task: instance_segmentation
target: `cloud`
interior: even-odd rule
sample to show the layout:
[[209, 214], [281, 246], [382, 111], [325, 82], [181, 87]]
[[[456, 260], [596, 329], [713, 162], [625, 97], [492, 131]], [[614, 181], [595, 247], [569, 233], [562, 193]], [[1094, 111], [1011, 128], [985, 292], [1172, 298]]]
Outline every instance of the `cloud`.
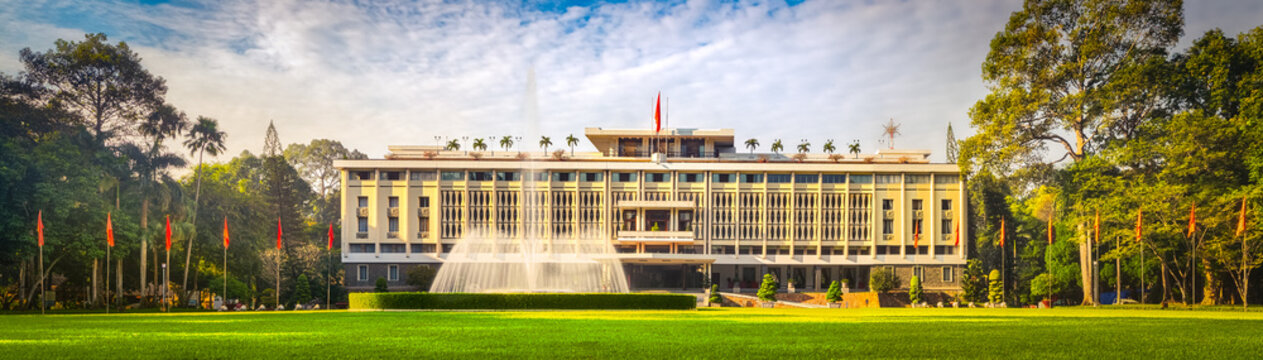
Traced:
[[[314, 138], [332, 138], [378, 158], [389, 144], [433, 144], [436, 137], [523, 135], [522, 148], [532, 150], [538, 134], [560, 137], [582, 133], [584, 127], [630, 128], [650, 126], [653, 96], [659, 91], [669, 98], [672, 127], [736, 129], [739, 140], [756, 136], [766, 145], [778, 137], [793, 145], [803, 138], [818, 147], [828, 138], [845, 144], [857, 138], [866, 153], [878, 148], [882, 124], [891, 117], [904, 125], [897, 147], [930, 149], [941, 162], [947, 123], [954, 123], [959, 138], [968, 135], [967, 109], [986, 93], [978, 74], [990, 40], [1020, 3], [1016, 0], [916, 2], [808, 1], [791, 6], [782, 2], [736, 3], [719, 1], [637, 2], [543, 9], [474, 1], [230, 1], [141, 4], [128, 1], [37, 1], [3, 6], [0, 51], [0, 71], [20, 71], [15, 54], [20, 48], [48, 49], [56, 38], [77, 39], [85, 32], [106, 31], [112, 40], [126, 40], [143, 56], [145, 67], [169, 80], [168, 100], [189, 114], [217, 118], [229, 135], [229, 153], [260, 150], [268, 120], [276, 122], [283, 143], [306, 142]], [[1245, 4], [1188, 11], [1190, 32], [1219, 11], [1259, 14], [1257, 5]], [[540, 123], [530, 123], [523, 112], [528, 70], [537, 74]], [[1232, 21], [1250, 22], [1248, 15]]]

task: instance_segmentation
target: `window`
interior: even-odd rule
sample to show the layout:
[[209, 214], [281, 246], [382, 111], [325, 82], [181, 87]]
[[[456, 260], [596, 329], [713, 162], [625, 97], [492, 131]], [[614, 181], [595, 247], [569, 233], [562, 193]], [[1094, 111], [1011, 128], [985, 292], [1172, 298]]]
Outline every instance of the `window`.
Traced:
[[399, 218], [397, 217], [389, 217], [388, 220], [388, 232], [390, 232], [394, 233], [399, 231]]
[[913, 276], [914, 276], [920, 279], [925, 279], [924, 274], [924, 268], [921, 266], [914, 266], [913, 269]]
[[392, 181], [397, 180], [401, 180], [401, 172], [381, 172], [380, 175], [380, 180], [387, 180]]
[[679, 177], [679, 182], [684, 183], [692, 183], [701, 182], [703, 178], [702, 174], [694, 173], [680, 173], [678, 177]]
[[549, 181], [549, 176], [547, 172], [542, 171], [538, 172], [531, 173], [531, 180], [538, 182], [545, 182]]
[[791, 183], [791, 174], [767, 174], [767, 183]]
[[813, 184], [818, 183], [818, 176], [815, 174], [798, 174], [794, 176], [794, 182], [800, 184]]
[[951, 184], [959, 182], [959, 177], [956, 175], [936, 175], [934, 178], [934, 182], [937, 184]]
[[883, 234], [893, 234], [893, 227], [894, 229], [893, 219], [887, 218], [883, 220]]
[[381, 244], [381, 253], [405, 253], [405, 244]]
[[821, 176], [822, 183], [831, 184], [839, 184], [846, 183], [846, 175], [838, 174], [825, 174]]
[[881, 174], [876, 176], [876, 182], [879, 184], [896, 184], [902, 182], [902, 176], [897, 174]]
[[893, 210], [893, 199], [882, 199], [882, 210], [889, 211], [889, 210]]
[[741, 183], [763, 183], [763, 174], [741, 174]]
[[645, 181], [648, 182], [658, 183], [663, 182], [667, 182], [669, 178], [667, 173], [645, 173]]
[[422, 208], [426, 208], [430, 207], [430, 201], [429, 197], [425, 196], [421, 196], [423, 197], [419, 197], [419, 207]]
[[712, 182], [717, 183], [730, 183], [734, 182], [736, 178], [734, 174], [721, 173], [717, 173], [712, 175]]
[[603, 182], [603, 173], [597, 172], [586, 172], [581, 174], [581, 180], [585, 182]]
[[460, 171], [443, 171], [440, 175], [440, 179], [444, 181], [459, 181], [464, 180], [464, 172]]
[[373, 253], [376, 251], [375, 244], [369, 243], [353, 243], [349, 245], [349, 252], [354, 253]]
[[399, 206], [399, 198], [395, 196], [390, 196], [392, 197], [388, 197], [388, 207], [394, 208]]
[[371, 180], [372, 176], [372, 172], [366, 171], [359, 171], [352, 173], [352, 179], [355, 180]]
[[398, 265], [389, 265], [388, 268], [388, 280], [391, 281], [398, 281], [399, 275], [398, 269]]
[[636, 220], [637, 210], [623, 210], [623, 218], [622, 225], [620, 230], [627, 231], [637, 231]]
[[367, 281], [368, 279], [368, 266], [364, 265], [359, 265], [357, 268], [357, 277], [359, 281]]
[[410, 244], [412, 253], [431, 253], [435, 252], [436, 248], [436, 244]]
[[911, 207], [913, 211], [918, 211], [923, 209], [922, 206], [922, 200], [920, 199], [913, 199], [911, 203]]
[[575, 180], [575, 174], [570, 172], [552, 172], [552, 181], [561, 182], [571, 182]]
[[493, 180], [491, 172], [487, 171], [470, 171], [469, 174], [469, 181], [489, 181]]
[[872, 175], [850, 175], [850, 182], [854, 184], [869, 184], [873, 183]]
[[678, 221], [676, 231], [692, 231], [693, 211], [682, 210], [678, 212], [677, 217]]
[[427, 171], [412, 171], [410, 174], [410, 180], [415, 181], [434, 181], [436, 178], [436, 173], [431, 170]]
[[357, 197], [357, 201], [358, 207], [368, 207], [368, 198], [364, 196]]
[[637, 173], [614, 173], [612, 175], [614, 182], [637, 182]]
[[942, 267], [942, 281], [948, 283], [954, 282], [954, 268], [945, 266], [946, 267]]
[[940, 226], [942, 234], [953, 234], [954, 228], [953, 219], [946, 218], [941, 220], [941, 226]]
[[519, 172], [513, 172], [499, 171], [495, 173], [497, 181], [520, 181]]
[[357, 222], [357, 231], [362, 233], [366, 233], [368, 230], [368, 219], [365, 217], [358, 217]]
[[930, 177], [929, 175], [906, 175], [905, 178], [906, 183], [913, 184], [920, 184], [929, 183]]

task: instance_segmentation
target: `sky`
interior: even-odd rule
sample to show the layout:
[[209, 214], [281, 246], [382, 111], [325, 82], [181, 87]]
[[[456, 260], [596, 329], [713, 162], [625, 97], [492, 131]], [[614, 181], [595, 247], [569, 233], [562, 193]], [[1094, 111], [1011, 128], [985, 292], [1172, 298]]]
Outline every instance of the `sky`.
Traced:
[[[968, 109], [988, 92], [980, 70], [991, 40], [1021, 4], [1021, 0], [920, 1], [609, 1], [360, 1], [226, 0], [220, 1], [0, 0], [0, 72], [14, 74], [23, 70], [17, 55], [22, 48], [45, 51], [58, 39], [82, 40], [84, 33], [104, 32], [111, 42], [124, 41], [143, 58], [142, 65], [168, 82], [167, 101], [193, 117], [216, 118], [229, 137], [223, 161], [245, 150], [259, 153], [269, 121], [274, 122], [283, 145], [330, 138], [379, 159], [390, 145], [433, 145], [445, 138], [521, 136], [520, 150], [536, 152], [539, 135], [550, 136], [557, 145], [570, 133], [581, 138], [585, 127], [651, 129], [654, 97], [660, 92], [666, 99], [671, 128], [735, 128], [738, 143], [756, 137], [766, 151], [774, 139], [782, 139], [789, 150], [805, 139], [816, 153], [831, 138], [840, 150], [856, 139], [865, 154], [889, 147], [881, 126], [890, 119], [901, 125], [895, 148], [932, 150], [932, 161], [945, 161], [946, 127], [952, 123], [957, 139], [970, 136]], [[1186, 0], [1184, 47], [1207, 30], [1218, 27], [1233, 35], [1263, 24], [1263, 0]], [[534, 72], [537, 86], [528, 92], [528, 74]], [[578, 150], [594, 150], [585, 140]]]

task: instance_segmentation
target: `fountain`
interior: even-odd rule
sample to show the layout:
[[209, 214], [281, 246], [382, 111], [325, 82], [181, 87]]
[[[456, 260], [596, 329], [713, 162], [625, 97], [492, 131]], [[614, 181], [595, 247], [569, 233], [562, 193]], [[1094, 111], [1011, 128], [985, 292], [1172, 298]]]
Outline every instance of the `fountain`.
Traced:
[[611, 244], [601, 239], [573, 240], [555, 240], [553, 244], [531, 237], [515, 239], [496, 236], [469, 236], [457, 243], [440, 269], [431, 288], [431, 292], [485, 293], [628, 293], [629, 289], [622, 267]]

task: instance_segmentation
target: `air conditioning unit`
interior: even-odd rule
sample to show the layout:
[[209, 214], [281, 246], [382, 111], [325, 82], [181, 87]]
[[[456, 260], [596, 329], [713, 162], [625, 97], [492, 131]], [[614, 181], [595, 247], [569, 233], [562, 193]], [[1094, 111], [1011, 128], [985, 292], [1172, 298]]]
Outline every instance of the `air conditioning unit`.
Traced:
[[388, 209], [389, 218], [390, 217], [399, 217], [399, 208], [397, 207], [392, 207]]
[[895, 212], [892, 210], [888, 210], [884, 211], [884, 218], [891, 219], [893, 219], [895, 216]]
[[368, 233], [366, 232], [357, 232], [355, 236], [358, 239], [367, 239], [368, 237]]
[[357, 210], [358, 217], [368, 217], [369, 211], [370, 210], [366, 207], [358, 207]]
[[418, 239], [425, 239], [429, 238], [429, 232], [425, 231], [421, 231], [423, 232], [418, 232], [417, 235]]
[[916, 210], [913, 215], [915, 219], [919, 219], [923, 218], [923, 210]]
[[387, 234], [387, 238], [393, 239], [397, 239], [398, 237], [398, 232], [388, 232]]
[[894, 235], [892, 234], [883, 234], [883, 240], [886, 241], [893, 241], [894, 239]]
[[418, 216], [421, 217], [429, 217], [430, 210], [427, 206], [426, 208], [419, 208], [418, 211]]
[[949, 219], [953, 218], [951, 210], [945, 210], [943, 211], [942, 212], [942, 217], [945, 219]]

